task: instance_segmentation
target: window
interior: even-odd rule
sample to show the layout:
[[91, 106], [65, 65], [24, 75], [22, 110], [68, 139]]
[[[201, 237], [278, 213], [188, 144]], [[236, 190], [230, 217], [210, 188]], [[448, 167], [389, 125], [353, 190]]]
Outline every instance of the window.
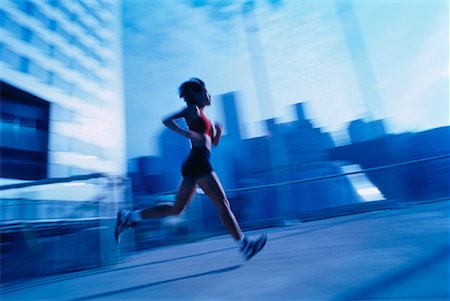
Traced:
[[[75, 122], [75, 113], [74, 111], [59, 104], [54, 103], [51, 108], [52, 114], [51, 113], [52, 119], [53, 120], [58, 121], [62, 121], [71, 123]], [[68, 143], [67, 137], [62, 137], [64, 138], [59, 138], [61, 139], [65, 138], [66, 143]]]
[[30, 2], [31, 1], [25, 1], [21, 0], [20, 3], [20, 7], [22, 11], [31, 16], [34, 16], [36, 12], [36, 8], [37, 9], [35, 4]]
[[51, 51], [51, 47], [49, 44], [34, 33], [31, 36], [30, 44], [39, 49], [44, 53], [48, 55], [50, 55]]
[[31, 30], [27, 28], [21, 28], [21, 40], [28, 43], [30, 42], [32, 34]]
[[66, 18], [70, 19], [72, 14], [71, 11], [62, 3], [60, 1], [58, 7], [60, 11], [64, 14]]
[[68, 143], [69, 139], [68, 137], [57, 133], [53, 133], [51, 139], [50, 138], [51, 146], [51, 150], [56, 151], [69, 151], [69, 147]]
[[93, 73], [91, 73], [92, 78], [97, 84], [101, 86], [102, 84], [103, 86], [103, 80], [95, 74]]
[[59, 48], [55, 47], [53, 50], [53, 57], [57, 60], [63, 64], [67, 67], [72, 68], [73, 64], [73, 62], [72, 58], [67, 55]]
[[47, 3], [48, 1], [49, 5], [55, 8], [57, 8], [61, 5], [60, 4], [59, 0], [48, 0]]
[[86, 78], [90, 80], [96, 80], [96, 76], [89, 70], [83, 65], [78, 62], [74, 62], [74, 70], [82, 75], [82, 77]]
[[59, 34], [66, 42], [71, 43], [72, 39], [72, 37], [65, 29], [61, 27], [62, 26], [56, 23], [55, 26], [55, 32]]
[[[105, 48], [112, 48], [114, 45], [115, 41], [113, 39], [109, 38], [107, 39], [102, 39], [102, 47]], [[110, 26], [109, 28], [111, 28]]]
[[101, 0], [97, 2], [101, 3], [100, 4], [100, 6], [102, 9], [106, 9], [109, 13], [114, 14], [115, 12], [114, 6], [113, 2], [104, 0]]
[[83, 44], [79, 39], [74, 37], [72, 41], [72, 44], [78, 48], [86, 55], [89, 57], [91, 56], [90, 53], [91, 53], [90, 49]]
[[85, 91], [79, 87], [78, 86], [74, 86], [73, 89], [73, 95], [78, 98], [84, 101], [88, 101], [90, 98], [89, 94]]
[[0, 88], [2, 103], [0, 107], [1, 124], [0, 131], [1, 148], [2, 160], [0, 160], [0, 176], [6, 178], [25, 179], [29, 180], [46, 178], [47, 174], [48, 140], [49, 108], [49, 103], [3, 82], [0, 82]]
[[34, 62], [33, 61], [29, 61], [28, 66], [28, 70], [27, 70], [29, 74], [34, 76], [46, 83], [49, 83], [50, 81], [50, 77], [49, 72]]
[[28, 0], [16, 0], [12, 2], [22, 11], [25, 12], [27, 11], [27, 6]]
[[4, 25], [6, 16], [6, 13], [2, 10], [0, 8], [0, 27], [2, 27], [3, 29]]
[[57, 24], [55, 20], [51, 19], [50, 18], [48, 26], [49, 30], [54, 31], [56, 31], [57, 27]]
[[22, 34], [22, 27], [8, 16], [9, 15], [5, 15], [2, 23], [2, 27], [18, 38], [21, 38]]
[[5, 63], [17, 70], [20, 70], [21, 64], [21, 57], [17, 54], [9, 49], [8, 47], [4, 46], [0, 48], [0, 60]]
[[104, 66], [105, 64], [105, 63], [104, 59], [95, 52], [92, 52], [92, 56], [99, 64]]
[[100, 37], [97, 33], [93, 32], [91, 32], [91, 34], [94, 38], [95, 39], [99, 42], [100, 45], [103, 45], [104, 43], [104, 39]]
[[103, 24], [104, 22], [104, 20], [99, 17], [98, 14], [97, 14], [92, 10], [90, 11], [92, 16], [100, 23], [98, 24]]
[[24, 57], [20, 56], [20, 61], [19, 70], [24, 73], [28, 73], [29, 63], [30, 63], [29, 59]]
[[45, 42], [44, 40], [37, 36], [38, 35], [30, 30], [31, 29], [26, 28], [22, 28], [22, 30], [21, 39], [26, 42], [29, 43], [46, 54], [48, 55], [51, 53], [51, 49], [50, 45]]
[[34, 10], [34, 14], [33, 16], [44, 26], [48, 28], [49, 27], [52, 20], [49, 19], [45, 14], [40, 11], [40, 9], [35, 8]]
[[61, 89], [69, 94], [71, 94], [72, 93], [73, 85], [67, 81], [56, 74], [53, 74], [52, 79], [52, 84], [56, 87], [60, 89]]

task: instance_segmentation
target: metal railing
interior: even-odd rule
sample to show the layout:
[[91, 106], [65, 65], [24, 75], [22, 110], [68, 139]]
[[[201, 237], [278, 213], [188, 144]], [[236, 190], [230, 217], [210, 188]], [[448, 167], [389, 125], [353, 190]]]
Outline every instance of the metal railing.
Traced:
[[[131, 206], [131, 198], [130, 185], [127, 179], [107, 176], [103, 174], [91, 174], [66, 178], [48, 179], [0, 186], [0, 223], [1, 245], [1, 278], [3, 283], [15, 280], [68, 272], [114, 264], [134, 249], [134, 236], [130, 233], [125, 234], [126, 241], [118, 247], [114, 242], [113, 233], [116, 212], [119, 208]], [[17, 263], [24, 268], [16, 269]]]
[[[154, 220], [145, 220], [133, 231], [126, 232], [122, 243], [119, 248], [114, 245], [113, 234], [115, 212], [120, 208], [142, 208], [162, 200], [173, 200], [176, 190], [147, 196], [140, 204], [132, 198], [128, 180], [108, 177], [101, 173], [67, 178], [49, 179], [0, 186], [0, 218], [2, 282], [113, 264], [135, 247], [139, 250], [226, 233], [217, 216], [216, 209], [203, 193], [196, 194], [196, 198], [180, 216]], [[426, 158], [340, 173], [330, 173], [340, 168], [318, 170], [316, 175], [283, 182], [227, 189], [226, 193], [241, 227], [245, 230], [329, 217], [386, 208], [400, 199], [404, 204], [413, 201], [446, 199], [450, 197], [449, 185], [450, 171], [450, 153]], [[379, 192], [377, 201], [367, 202], [355, 184], [354, 178], [372, 184], [372, 188], [364, 188], [360, 191], [372, 191], [374, 186]], [[27, 269], [15, 270], [17, 261]], [[282, 187], [290, 187], [285, 192]], [[278, 197], [281, 192], [283, 197]]]
[[[450, 154], [441, 155], [346, 172], [307, 177], [278, 183], [226, 189], [226, 194], [232, 206], [233, 211], [243, 229], [252, 229], [292, 223], [387, 208], [394, 206], [411, 204], [415, 202], [446, 199], [450, 198], [449, 184], [450, 170]], [[226, 233], [217, 216], [216, 209], [203, 193], [198, 193], [195, 198], [180, 217], [170, 219], [166, 222], [147, 221], [143, 227], [136, 229], [136, 245], [143, 249], [166, 243], [177, 242], [187, 239], [195, 239], [220, 233]], [[175, 199], [176, 190], [152, 195], [134, 207], [140, 208], [152, 205], [161, 200]], [[282, 191], [284, 198], [274, 197]], [[279, 187], [290, 187], [284, 193]], [[370, 200], [367, 194], [372, 194]]]

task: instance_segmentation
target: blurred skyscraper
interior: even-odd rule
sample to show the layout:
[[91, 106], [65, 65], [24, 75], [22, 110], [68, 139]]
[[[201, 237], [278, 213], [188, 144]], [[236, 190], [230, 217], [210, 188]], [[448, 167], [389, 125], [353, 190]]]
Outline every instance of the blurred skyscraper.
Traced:
[[234, 140], [241, 140], [241, 132], [239, 124], [239, 118], [237, 110], [236, 97], [236, 92], [231, 92], [222, 95], [221, 98], [224, 114], [226, 124], [225, 124], [227, 132], [227, 136]]
[[354, 10], [352, 1], [342, 0], [335, 0], [337, 15], [339, 17], [350, 55], [359, 85], [360, 90], [362, 94], [366, 112], [365, 111], [366, 116], [372, 119], [377, 117], [384, 116], [384, 111], [381, 96], [376, 86], [377, 81], [366, 45], [363, 33]]
[[5, 0], [0, 2], [0, 59], [1, 103], [1, 177], [15, 179], [39, 179], [49, 177], [62, 177], [99, 172], [118, 175], [125, 174], [124, 101], [122, 87], [120, 34], [121, 30], [120, 1], [91, 0], [49, 0], [45, 1], [31, 0]]
[[[161, 169], [162, 174], [161, 175], [160, 184], [163, 188], [160, 190], [165, 191], [173, 191], [177, 189], [181, 178], [180, 170], [183, 162], [189, 153], [190, 146], [189, 141], [185, 138], [167, 128], [164, 128], [159, 138], [160, 152], [163, 161]], [[187, 125], [180, 124], [181, 126], [186, 128]]]
[[384, 120], [379, 120], [371, 121], [367, 122], [361, 119], [357, 119], [352, 121], [349, 125], [348, 130], [352, 143], [356, 143], [360, 142], [367, 141], [383, 137], [386, 135], [385, 127], [383, 121]]

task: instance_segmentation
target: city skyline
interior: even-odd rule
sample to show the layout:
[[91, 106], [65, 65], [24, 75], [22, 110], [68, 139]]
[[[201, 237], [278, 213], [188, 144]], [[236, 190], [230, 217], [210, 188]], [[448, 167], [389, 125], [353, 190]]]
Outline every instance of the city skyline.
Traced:
[[[125, 94], [127, 101], [127, 120], [128, 158], [158, 153], [155, 140], [164, 126], [159, 122], [166, 114], [184, 105], [175, 92], [180, 82], [195, 75], [205, 80], [213, 96], [231, 92], [239, 92], [239, 106], [244, 133], [248, 138], [265, 134], [260, 121], [264, 119], [258, 105], [250, 65], [244, 27], [237, 2], [227, 4], [205, 1], [181, 1], [153, 4], [146, 2], [124, 1], [124, 19]], [[295, 114], [289, 108], [290, 104], [307, 101], [309, 114], [317, 126], [327, 129], [337, 143], [347, 143], [349, 139], [344, 130], [350, 120], [367, 118], [367, 110], [363, 101], [351, 57], [359, 49], [348, 50], [354, 46], [345, 41], [334, 1], [316, 3], [281, 1], [275, 8], [266, 1], [257, 1], [256, 14], [275, 108], [273, 114], [279, 123], [293, 120]], [[354, 1], [353, 7], [359, 23], [375, 78], [376, 89], [382, 100], [382, 113], [373, 114], [375, 119], [385, 119], [388, 131], [396, 133], [423, 130], [448, 125], [448, 64], [441, 64], [448, 61], [448, 3], [440, 1], [428, 2], [391, 2]], [[207, 111], [209, 118], [224, 121], [221, 110], [214, 106], [215, 97], [212, 105]]]

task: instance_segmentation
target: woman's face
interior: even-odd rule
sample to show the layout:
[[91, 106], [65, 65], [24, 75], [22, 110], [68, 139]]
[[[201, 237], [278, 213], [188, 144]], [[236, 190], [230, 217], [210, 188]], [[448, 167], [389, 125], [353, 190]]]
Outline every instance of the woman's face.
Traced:
[[206, 88], [204, 89], [198, 93], [196, 93], [195, 98], [198, 106], [203, 107], [211, 105], [211, 97]]

